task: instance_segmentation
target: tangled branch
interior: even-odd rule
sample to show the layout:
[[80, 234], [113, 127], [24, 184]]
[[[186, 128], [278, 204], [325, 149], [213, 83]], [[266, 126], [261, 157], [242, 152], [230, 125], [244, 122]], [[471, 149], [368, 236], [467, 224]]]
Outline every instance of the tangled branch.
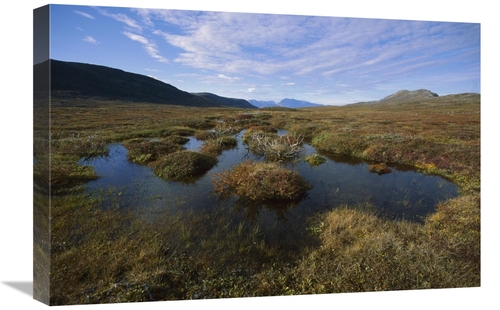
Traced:
[[268, 136], [262, 133], [256, 133], [252, 134], [251, 139], [253, 147], [252, 146], [253, 151], [259, 154], [264, 156], [269, 159], [281, 160], [288, 159], [295, 157], [300, 151], [302, 147], [303, 137], [301, 134], [297, 135], [296, 134], [279, 136], [275, 138]]

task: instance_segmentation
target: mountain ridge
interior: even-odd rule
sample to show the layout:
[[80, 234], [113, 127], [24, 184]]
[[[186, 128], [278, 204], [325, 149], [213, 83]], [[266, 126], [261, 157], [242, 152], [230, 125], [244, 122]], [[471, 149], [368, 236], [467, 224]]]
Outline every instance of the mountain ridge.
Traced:
[[259, 108], [272, 107], [278, 107], [297, 108], [321, 106], [323, 106], [324, 105], [309, 102], [307, 101], [288, 98], [283, 98], [280, 102], [270, 101], [255, 100], [255, 99], [248, 100], [248, 102], [255, 106]]
[[[74, 62], [68, 62], [50, 59], [50, 68], [51, 92], [53, 96], [92, 97], [111, 100], [119, 100], [135, 102], [141, 102], [198, 107], [233, 107], [256, 108], [245, 100], [221, 97], [213, 94], [201, 96], [181, 90], [174, 86], [144, 75], [129, 72], [119, 69], [98, 65]], [[44, 65], [42, 63], [34, 66]]]
[[218, 102], [222, 104], [226, 104], [227, 106], [231, 106], [241, 108], [253, 108], [253, 109], [257, 108], [248, 101], [243, 99], [224, 97], [212, 93], [206, 92], [197, 92], [195, 93], [191, 93], [193, 94], [212, 101]]
[[411, 103], [426, 102], [430, 100], [437, 103], [452, 100], [452, 101], [461, 100], [480, 100], [480, 93], [465, 93], [451, 94], [439, 96], [438, 94], [426, 89], [419, 89], [414, 91], [404, 90], [400, 90], [381, 99], [377, 101], [369, 101], [353, 103], [346, 105], [364, 105], [377, 104], [388, 105], [404, 103]]
[[415, 99], [420, 99], [438, 97], [440, 96], [438, 94], [426, 89], [420, 89], [412, 91], [411, 91], [404, 89], [405, 90], [400, 90], [379, 100], [379, 102], [384, 102], [403, 101]]

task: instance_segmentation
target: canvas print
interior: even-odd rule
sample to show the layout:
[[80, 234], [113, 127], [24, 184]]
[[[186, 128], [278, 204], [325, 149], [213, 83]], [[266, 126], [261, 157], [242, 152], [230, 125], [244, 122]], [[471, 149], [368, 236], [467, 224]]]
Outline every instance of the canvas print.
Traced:
[[399, 20], [70, 5], [48, 5], [34, 10], [33, 166], [34, 228], [34, 298], [49, 305], [70, 305], [386, 291], [480, 287], [480, 23]]

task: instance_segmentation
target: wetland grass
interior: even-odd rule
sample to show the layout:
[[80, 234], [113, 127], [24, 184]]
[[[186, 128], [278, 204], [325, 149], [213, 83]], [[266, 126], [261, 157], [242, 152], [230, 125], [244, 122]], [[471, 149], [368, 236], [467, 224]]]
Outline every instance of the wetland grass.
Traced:
[[[187, 142], [187, 137], [186, 140], [179, 136], [169, 136], [175, 139], [164, 139], [138, 138], [127, 140], [123, 142], [124, 147], [126, 147], [128, 151], [127, 155], [130, 161], [137, 163], [148, 163], [153, 162], [157, 160], [162, 156], [168, 154], [179, 151], [184, 150], [185, 149], [181, 146]], [[178, 142], [175, 140], [179, 140]]]
[[187, 150], [174, 152], [163, 156], [151, 164], [154, 172], [158, 177], [167, 179], [178, 180], [194, 177], [201, 176], [216, 165], [217, 161], [216, 157], [203, 153], [194, 151], [188, 151]]
[[316, 153], [313, 154], [305, 157], [304, 160], [305, 161], [314, 166], [318, 166], [326, 162], [326, 159], [320, 155]]
[[[48, 167], [34, 165], [34, 178], [53, 186], [50, 223], [39, 223], [51, 226], [50, 243], [50, 304], [55, 305], [256, 296], [463, 287], [480, 287], [480, 101], [450, 101], [440, 98], [413, 104], [389, 105], [369, 105], [296, 109], [265, 109], [248, 114], [246, 110], [219, 108], [198, 109], [150, 104], [137, 104], [118, 102], [80, 101], [59, 103], [55, 99], [51, 110], [52, 152], [51, 179], [47, 179]], [[443, 202], [421, 223], [383, 219], [372, 212], [370, 204], [355, 206], [345, 205], [317, 215], [308, 221], [309, 225], [302, 235], [304, 247], [289, 249], [265, 238], [258, 223], [244, 221], [230, 199], [222, 201], [213, 209], [201, 210], [188, 206], [177, 213], [137, 208], [143, 212], [129, 212], [120, 208], [120, 198], [112, 208], [102, 208], [102, 198], [85, 195], [82, 190], [87, 181], [97, 178], [92, 168], [79, 166], [77, 162], [87, 154], [104, 155], [87, 149], [102, 150], [81, 139], [95, 133], [98, 144], [146, 139], [164, 139], [175, 136], [191, 136], [220, 121], [242, 129], [259, 128], [281, 128], [301, 134], [319, 150], [327, 150], [376, 162], [400, 162], [450, 179], [461, 187], [461, 196]], [[179, 167], [161, 159], [169, 156], [149, 145], [152, 160], [167, 177], [184, 175], [188, 167], [172, 168], [172, 175], [166, 167]], [[284, 190], [283, 198], [298, 198], [306, 186], [298, 186], [296, 191]], [[199, 157], [201, 153], [182, 151], [171, 152], [183, 160], [188, 156]], [[217, 162], [212, 155], [201, 167], [206, 170]], [[35, 242], [36, 253], [49, 253], [41, 242]], [[237, 193], [259, 199], [261, 191]], [[36, 267], [36, 277], [43, 277], [48, 272]], [[40, 206], [34, 209], [39, 214], [46, 214], [46, 208]], [[249, 183], [251, 178], [241, 174], [238, 180]], [[274, 166], [270, 170], [289, 175]], [[222, 174], [229, 179], [233, 177], [228, 170]], [[233, 186], [236, 192], [236, 185], [230, 182], [219, 187]], [[267, 188], [260, 187], [266, 199]]]
[[[480, 281], [480, 273], [479, 248], [480, 238], [478, 197], [453, 199], [441, 205], [436, 213], [428, 218], [424, 225], [402, 221], [389, 221], [378, 217], [369, 211], [358, 208], [346, 207], [338, 208], [320, 217], [317, 223], [317, 232], [322, 245], [315, 249], [303, 260], [296, 270], [301, 281], [297, 286], [309, 293], [352, 292], [462, 287], [477, 286]], [[448, 225], [443, 222], [458, 218], [457, 223]], [[467, 213], [467, 219], [459, 215], [463, 212]]]
[[303, 198], [310, 186], [298, 173], [282, 167], [275, 163], [245, 161], [229, 170], [214, 175], [212, 180], [215, 186], [215, 192], [224, 196], [231, 195], [235, 195], [241, 198], [257, 201], [297, 201]]

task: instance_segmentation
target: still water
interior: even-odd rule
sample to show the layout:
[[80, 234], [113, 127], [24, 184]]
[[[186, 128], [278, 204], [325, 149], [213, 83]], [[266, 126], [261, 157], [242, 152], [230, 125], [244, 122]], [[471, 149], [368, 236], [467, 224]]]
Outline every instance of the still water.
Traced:
[[[315, 167], [302, 160], [285, 164], [288, 168], [299, 172], [312, 186], [306, 198], [294, 205], [276, 206], [254, 205], [238, 205], [237, 197], [230, 201], [240, 212], [241, 217], [247, 220], [256, 221], [263, 227], [273, 227], [275, 237], [280, 238], [275, 234], [276, 230], [284, 231], [304, 225], [307, 218], [314, 215], [344, 205], [364, 205], [368, 202], [375, 207], [379, 215], [395, 219], [404, 219], [421, 222], [425, 216], [432, 212], [438, 203], [458, 195], [458, 186], [438, 176], [423, 174], [405, 167], [390, 166], [392, 173], [380, 175], [368, 171], [369, 162], [319, 153], [328, 160], [323, 164]], [[248, 159], [261, 160], [257, 155], [251, 153], [240, 140], [244, 132], [237, 134], [238, 146], [232, 149], [224, 151], [218, 158], [218, 164], [206, 174], [191, 183], [164, 180], [155, 176], [151, 168], [147, 166], [133, 163], [127, 160], [127, 150], [119, 143], [108, 145], [110, 156], [80, 162], [81, 165], [92, 165], [100, 178], [88, 183], [88, 192], [100, 194], [104, 199], [104, 205], [119, 204], [120, 208], [149, 208], [153, 210], [161, 210], [167, 207], [169, 211], [206, 210], [217, 207], [222, 202], [214, 195], [211, 178], [214, 173], [221, 172]], [[197, 150], [204, 142], [191, 137], [184, 147], [189, 150]], [[317, 152], [312, 146], [305, 143], [300, 158]]]

